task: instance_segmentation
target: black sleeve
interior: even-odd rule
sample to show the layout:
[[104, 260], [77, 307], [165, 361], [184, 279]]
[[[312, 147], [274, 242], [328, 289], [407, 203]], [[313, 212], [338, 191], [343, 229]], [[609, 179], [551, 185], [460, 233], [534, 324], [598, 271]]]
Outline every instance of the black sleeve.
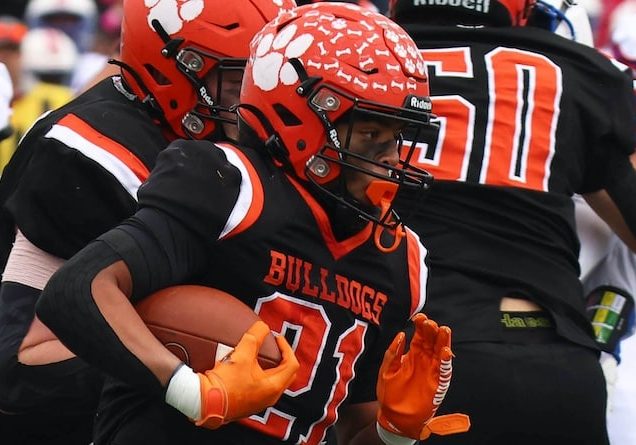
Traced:
[[156, 378], [121, 342], [99, 310], [91, 295], [91, 282], [102, 269], [119, 260], [125, 260], [133, 280], [133, 302], [160, 288], [179, 283], [196, 282], [197, 275], [205, 270], [208, 249], [213, 248], [235, 204], [241, 182], [240, 172], [228, 162], [223, 152], [212, 144], [181, 141], [170, 145], [161, 155], [149, 179], [139, 192], [140, 210], [124, 223], [101, 236], [67, 261], [52, 277], [43, 291], [36, 308], [37, 314], [68, 348], [88, 362], [109, 374], [135, 387], [157, 394], [163, 390]]
[[53, 331], [68, 348], [86, 361], [113, 376], [136, 387], [154, 393], [162, 389], [154, 376], [121, 342], [99, 310], [92, 296], [91, 285], [94, 278], [102, 269], [119, 260], [125, 260], [133, 279], [133, 300], [138, 300], [158, 289], [181, 282], [186, 282], [200, 269], [205, 267], [205, 246], [185, 228], [180, 224], [154, 210], [146, 209], [139, 212], [129, 220], [101, 236], [67, 261], [50, 279], [37, 303], [36, 311], [41, 320]]
[[104, 268], [120, 259], [118, 255], [102, 241], [96, 241], [88, 245], [72, 258], [53, 275], [44, 289], [36, 306], [37, 315], [58, 337], [69, 349], [92, 365], [147, 392], [158, 395], [162, 393], [163, 388], [152, 372], [128, 350], [123, 345], [100, 312], [91, 295], [91, 284], [95, 275]]
[[610, 100], [612, 113], [612, 124], [613, 122], [612, 134], [617, 135], [616, 138], [606, 142], [609, 147], [618, 147], [622, 154], [631, 155], [636, 148], [636, 98], [634, 94], [634, 80], [631, 70], [624, 71], [616, 70], [619, 71], [618, 78], [612, 85], [611, 91], [614, 93], [614, 99]]
[[624, 218], [632, 233], [636, 236], [636, 172], [629, 159], [623, 156], [617, 155], [610, 159], [607, 165], [606, 178], [606, 190], [620, 211]]
[[156, 165], [147, 181], [140, 188], [138, 194], [140, 208], [157, 208], [167, 215], [180, 222], [203, 240], [216, 241], [227, 223], [239, 195], [242, 178], [240, 171], [228, 161], [225, 153], [211, 142], [178, 140], [173, 142], [158, 156]]
[[136, 201], [121, 185], [115, 177], [91, 159], [55, 140], [35, 135], [27, 136], [21, 145], [28, 144], [22, 150], [29, 154], [28, 160], [21, 167], [21, 171], [7, 198], [6, 206], [13, 220], [29, 240], [38, 247], [54, 255], [65, 259], [71, 256], [92, 240], [134, 213], [136, 206]]
[[131, 300], [135, 302], [162, 288], [181, 283], [192, 283], [197, 281], [197, 277], [207, 269], [207, 252], [211, 244], [196, 236], [193, 232], [166, 214], [151, 208], [142, 208], [131, 218], [116, 228], [102, 235], [97, 239], [108, 245], [126, 264], [132, 277], [133, 289]]

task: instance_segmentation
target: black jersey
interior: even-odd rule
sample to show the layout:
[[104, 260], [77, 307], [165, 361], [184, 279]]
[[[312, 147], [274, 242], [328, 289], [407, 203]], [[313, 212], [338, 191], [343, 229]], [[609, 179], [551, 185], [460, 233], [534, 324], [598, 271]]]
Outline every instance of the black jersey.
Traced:
[[68, 104], [39, 119], [24, 137], [11, 161], [3, 173], [0, 183], [1, 224], [0, 245], [0, 268], [3, 269], [14, 237], [15, 225], [36, 246], [58, 257], [68, 258], [97, 236], [132, 214], [136, 208], [136, 190], [152, 169], [157, 153], [168, 144], [159, 127], [149, 116], [146, 108], [124, 89], [119, 75], [105, 80]]
[[[58, 257], [67, 259], [99, 235], [133, 214], [136, 208], [136, 193], [141, 182], [147, 178], [158, 153], [169, 144], [143, 105], [124, 89], [119, 76], [104, 80], [66, 105], [41, 117], [25, 135], [0, 179], [0, 271], [4, 270], [15, 235], [16, 225], [30, 242], [39, 248]], [[59, 431], [64, 431], [64, 422], [91, 425], [90, 413], [96, 406], [103, 378], [97, 369], [88, 368], [81, 360], [74, 359], [47, 366], [23, 366], [17, 362], [18, 349], [33, 321], [34, 308], [39, 292], [27, 286], [3, 283], [0, 308], [0, 361], [2, 408], [7, 411], [31, 416], [57, 409], [68, 418], [59, 421]], [[81, 418], [71, 417], [79, 413]]]
[[585, 315], [579, 275], [577, 238], [571, 194], [597, 191], [613, 180], [613, 165], [626, 165], [634, 146], [634, 116], [629, 78], [595, 50], [570, 41], [543, 30], [531, 28], [500, 28], [470, 29], [416, 26], [408, 29], [420, 47], [428, 68], [433, 112], [439, 116], [440, 132], [436, 140], [420, 148], [416, 156], [420, 166], [431, 172], [437, 180], [419, 208], [413, 213], [412, 196], [406, 196], [398, 206], [407, 224], [422, 237], [430, 251], [431, 274], [427, 312], [434, 320], [452, 326], [455, 341], [499, 339], [498, 310], [502, 296], [529, 298], [547, 309], [557, 321], [558, 333], [578, 343], [593, 346], [590, 325]]
[[[318, 444], [335, 421], [339, 407], [344, 404], [374, 400], [377, 375], [384, 352], [398, 331], [405, 328], [409, 319], [424, 303], [427, 273], [424, 248], [411, 231], [393, 253], [380, 253], [374, 243], [371, 223], [350, 238], [337, 241], [327, 214], [305, 187], [273, 166], [263, 153], [230, 145], [199, 142], [176, 141], [160, 154], [155, 170], [139, 191], [140, 211], [128, 222], [104, 237], [128, 264], [134, 283], [134, 300], [156, 289], [180, 282], [192, 282], [221, 289], [237, 297], [254, 309], [272, 330], [287, 336], [301, 364], [296, 379], [274, 407], [230, 427], [213, 431], [187, 426], [192, 434], [201, 435], [202, 443], [296, 443]], [[97, 428], [97, 443], [107, 439], [136, 405], [133, 393], [111, 383], [104, 395]], [[270, 439], [255, 439], [254, 432], [260, 432]], [[160, 254], [150, 254], [160, 246]]]

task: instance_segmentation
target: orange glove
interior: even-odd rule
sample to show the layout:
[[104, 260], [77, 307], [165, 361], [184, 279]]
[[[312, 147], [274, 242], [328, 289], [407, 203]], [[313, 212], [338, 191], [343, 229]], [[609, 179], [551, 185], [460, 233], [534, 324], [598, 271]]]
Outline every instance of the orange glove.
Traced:
[[263, 370], [257, 360], [259, 350], [265, 338], [271, 331], [263, 321], [258, 321], [248, 329], [234, 349], [225, 359], [216, 363], [214, 368], [203, 373], [195, 373], [185, 365], [178, 369], [170, 381], [166, 395], [166, 402], [179, 410], [195, 421], [196, 425], [214, 429], [226, 423], [260, 412], [275, 403], [292, 382], [295, 377], [299, 364], [291, 347], [283, 336], [276, 336], [276, 340], [281, 353], [282, 359], [278, 366]]
[[405, 334], [402, 332], [397, 335], [386, 352], [381, 366], [377, 383], [377, 396], [380, 406], [377, 419], [380, 427], [392, 434], [417, 440], [427, 439], [432, 433], [444, 435], [468, 431], [470, 425], [469, 416], [462, 414], [450, 414], [433, 418], [449, 387], [452, 373], [451, 330], [445, 326], [439, 327], [434, 321], [430, 320], [423, 314], [416, 314], [413, 318], [416, 330], [410, 344], [409, 351], [405, 354]]

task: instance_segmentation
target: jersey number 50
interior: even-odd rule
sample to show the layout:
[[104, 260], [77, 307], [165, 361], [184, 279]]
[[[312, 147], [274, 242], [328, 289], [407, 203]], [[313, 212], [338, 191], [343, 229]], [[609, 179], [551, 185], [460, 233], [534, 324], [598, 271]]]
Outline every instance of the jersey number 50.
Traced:
[[[551, 161], [554, 153], [555, 135], [560, 110], [559, 106], [562, 89], [562, 78], [560, 68], [543, 55], [518, 49], [502, 47], [495, 48], [484, 56], [487, 73], [488, 103], [479, 108], [461, 95], [435, 96], [435, 78], [447, 77], [462, 78], [475, 82], [470, 48], [466, 47], [421, 50], [427, 67], [435, 66], [435, 76], [431, 81], [433, 112], [439, 116], [440, 131], [435, 148], [420, 143], [416, 152], [417, 162], [434, 175], [436, 179], [466, 181], [469, 169], [478, 169], [478, 179], [481, 184], [518, 187], [547, 192]], [[480, 160], [471, 159], [474, 143], [473, 136], [478, 132], [484, 135], [483, 155]], [[485, 128], [476, 128], [476, 113], [487, 113]]]

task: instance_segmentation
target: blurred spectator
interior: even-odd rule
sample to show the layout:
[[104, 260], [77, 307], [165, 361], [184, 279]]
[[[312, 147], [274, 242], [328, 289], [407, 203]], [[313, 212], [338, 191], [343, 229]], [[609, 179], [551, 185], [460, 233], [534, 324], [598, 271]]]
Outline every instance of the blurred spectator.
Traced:
[[27, 27], [22, 22], [15, 18], [10, 16], [0, 16], [0, 62], [5, 64], [8, 71], [15, 90], [13, 94], [18, 95], [20, 82], [20, 72], [21, 68], [20, 55], [20, 45], [23, 38], [27, 31]]
[[6, 66], [0, 62], [0, 142], [11, 134], [12, 130], [10, 122], [11, 112], [11, 108], [10, 104], [13, 94], [13, 89], [11, 80]]
[[595, 35], [595, 41], [598, 48], [604, 48], [607, 44], [609, 40], [609, 28], [610, 18], [617, 6], [621, 4], [624, 0], [586, 0], [582, 2], [583, 6], [587, 9], [591, 19]]
[[[636, 445], [636, 426], [633, 422], [636, 411], [636, 382], [633, 378], [636, 367], [636, 337], [630, 336], [634, 329], [634, 310], [626, 311], [621, 310], [624, 306], [631, 307], [628, 302], [636, 293], [636, 256], [615, 236], [611, 230], [582, 200], [577, 201], [576, 211], [577, 227], [581, 241], [580, 266], [585, 295], [598, 294], [598, 290], [602, 290], [607, 301], [602, 302], [599, 307], [605, 314], [597, 312], [593, 315], [607, 315], [598, 320], [604, 322], [594, 331], [614, 325], [607, 320], [616, 320], [616, 327], [620, 324], [624, 331], [622, 339], [613, 350], [601, 354], [601, 362], [606, 379], [608, 394], [608, 430], [611, 445]], [[617, 316], [617, 312], [623, 312], [623, 317]]]
[[[21, 22], [15, 18], [10, 16], [0, 16], [0, 63], [4, 64], [5, 70], [8, 80], [12, 86], [11, 92], [12, 96], [7, 99], [11, 102], [20, 95], [22, 79], [21, 78], [21, 60], [20, 45], [27, 31], [26, 26]], [[0, 113], [2, 121], [0, 125], [4, 131], [0, 140], [6, 139], [0, 143], [0, 173], [3, 166], [7, 163], [15, 148], [16, 142], [15, 132], [11, 138], [11, 133], [4, 124], [4, 118], [9, 118], [9, 115], [5, 113]], [[4, 96], [9, 90], [2, 86], [2, 99], [4, 102]], [[10, 127], [14, 127], [12, 120]]]
[[72, 98], [73, 92], [66, 85], [70, 75], [77, 61], [78, 54], [76, 46], [68, 36], [59, 30], [50, 28], [40, 28], [28, 31], [22, 40], [20, 48], [23, 74], [21, 82], [24, 93], [14, 100], [11, 122], [14, 132], [12, 136], [0, 143], [0, 152], [2, 156], [0, 170], [4, 168], [14, 151], [20, 138], [43, 113], [62, 106]]
[[66, 33], [75, 43], [80, 52], [89, 51], [92, 47], [97, 19], [97, 6], [93, 0], [29, 0], [25, 13], [25, 22], [30, 29], [45, 27], [56, 28]]
[[615, 8], [609, 18], [608, 35], [609, 39], [606, 46], [608, 51], [619, 61], [629, 66], [636, 75], [636, 0], [628, 0], [623, 2]]
[[[91, 50], [80, 55], [78, 62], [72, 76], [70, 85], [72, 90], [77, 93], [86, 88], [92, 79], [104, 77], [97, 75], [106, 68], [108, 59], [118, 57], [122, 16], [122, 5], [118, 2], [114, 2], [112, 5], [103, 10], [100, 14], [97, 28]], [[118, 68], [114, 68], [113, 74], [118, 72]]]
[[119, 52], [119, 38], [121, 31], [122, 7], [120, 3], [116, 2], [102, 11], [100, 15], [97, 29], [91, 50], [81, 54], [72, 76], [71, 81], [71, 89], [77, 94], [92, 84], [94, 79], [100, 79], [105, 77], [99, 74], [105, 70], [109, 74], [115, 74], [119, 72], [119, 68], [113, 67], [111, 71], [107, 67], [108, 60], [112, 58], [118, 58]]
[[68, 85], [70, 74], [78, 61], [78, 52], [76, 46], [69, 36], [54, 28], [39, 28], [30, 30], [24, 38], [21, 45], [23, 75], [34, 78], [35, 82], [39, 82], [56, 85]]
[[575, 0], [571, 2], [581, 5], [585, 9], [588, 15], [591, 24], [596, 34], [596, 30], [600, 27], [603, 20], [603, 16], [604, 12], [608, 7], [612, 7], [612, 5], [618, 3], [623, 0]]
[[115, 5], [117, 5], [122, 6], [123, 2], [123, 0], [97, 0], [97, 7], [100, 13], [100, 14], [111, 7]]
[[572, 2], [572, 0], [538, 0], [532, 9], [529, 16], [527, 25], [546, 29], [568, 39], [573, 40], [588, 46], [594, 47], [594, 40], [592, 27], [588, 12], [581, 4]]

